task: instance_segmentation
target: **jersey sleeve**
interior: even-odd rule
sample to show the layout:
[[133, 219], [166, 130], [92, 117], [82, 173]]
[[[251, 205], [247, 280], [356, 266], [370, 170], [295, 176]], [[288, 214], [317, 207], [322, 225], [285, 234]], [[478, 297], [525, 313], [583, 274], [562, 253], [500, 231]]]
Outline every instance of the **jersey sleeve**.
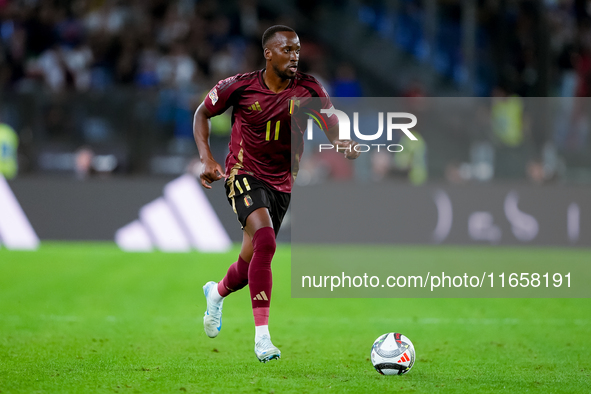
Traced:
[[206, 107], [213, 116], [219, 115], [227, 110], [228, 108], [234, 104], [231, 99], [232, 93], [237, 89], [236, 76], [233, 76], [218, 82], [210, 91], [204, 99], [204, 103]]
[[[318, 94], [320, 98], [322, 109], [334, 109], [334, 105], [333, 105], [329, 96], [327, 92], [321, 83], [316, 80], [315, 81], [320, 88]], [[323, 114], [324, 117], [327, 124], [328, 128], [331, 128], [339, 123], [336, 115], [330, 114]]]

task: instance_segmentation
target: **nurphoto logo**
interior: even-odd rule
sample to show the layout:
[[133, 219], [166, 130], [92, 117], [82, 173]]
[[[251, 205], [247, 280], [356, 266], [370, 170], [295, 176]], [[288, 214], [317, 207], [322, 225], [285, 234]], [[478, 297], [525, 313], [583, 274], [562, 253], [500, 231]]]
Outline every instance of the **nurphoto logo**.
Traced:
[[[385, 117], [386, 119], [386, 137], [387, 141], [393, 141], [393, 132], [396, 130], [402, 131], [411, 141], [417, 141], [417, 138], [411, 133], [410, 129], [416, 126], [417, 122], [416, 116], [410, 113], [404, 112], [387, 112]], [[353, 131], [356, 139], [363, 141], [376, 141], [382, 137], [384, 130], [384, 112], [378, 112], [378, 130], [373, 134], [363, 134], [359, 129], [359, 112], [353, 112]], [[333, 107], [328, 109], [321, 109], [319, 113], [326, 114], [330, 117], [334, 115], [337, 117], [339, 125], [339, 140], [351, 140], [351, 124], [349, 116], [344, 112], [336, 109]], [[365, 144], [359, 143], [352, 148], [358, 152], [367, 152], [375, 148], [378, 152], [384, 147], [389, 152], [395, 153], [403, 151], [403, 146], [399, 144]], [[313, 122], [314, 120], [323, 131], [323, 124], [319, 122], [317, 117], [312, 114], [306, 113], [312, 117], [308, 119], [306, 134], [308, 140], [313, 140]], [[340, 150], [338, 146], [336, 149], [332, 144], [319, 144], [319, 151], [334, 149]], [[399, 123], [401, 118], [410, 121], [405, 123]], [[340, 148], [341, 151], [345, 148]]]

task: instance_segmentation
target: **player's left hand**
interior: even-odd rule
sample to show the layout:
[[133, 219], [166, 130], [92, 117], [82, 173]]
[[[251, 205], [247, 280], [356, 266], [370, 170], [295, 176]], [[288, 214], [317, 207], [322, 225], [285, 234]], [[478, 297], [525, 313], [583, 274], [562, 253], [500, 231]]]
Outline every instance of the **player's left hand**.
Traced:
[[346, 158], [351, 160], [355, 159], [359, 157], [360, 153], [359, 151], [355, 150], [355, 146], [359, 144], [355, 141], [351, 140], [335, 140], [333, 143], [338, 152], [343, 152]]

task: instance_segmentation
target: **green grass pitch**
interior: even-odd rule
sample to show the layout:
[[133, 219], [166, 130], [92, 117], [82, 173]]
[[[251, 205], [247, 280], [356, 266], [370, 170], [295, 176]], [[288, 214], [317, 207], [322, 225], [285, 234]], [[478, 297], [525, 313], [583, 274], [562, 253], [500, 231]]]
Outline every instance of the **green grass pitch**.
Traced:
[[[290, 248], [280, 245], [273, 263], [274, 278], [273, 299], [270, 324], [274, 342], [283, 352], [282, 360], [261, 365], [252, 352], [254, 332], [248, 290], [230, 296], [224, 304], [223, 330], [217, 339], [207, 339], [202, 327], [204, 304], [201, 287], [207, 280], [219, 280], [238, 252], [236, 248], [229, 254], [125, 254], [111, 244], [88, 244], [44, 243], [38, 252], [15, 252], [0, 248], [0, 393], [115, 393], [185, 392], [189, 393], [378, 392], [503, 392], [512, 393], [589, 392], [591, 385], [591, 302], [587, 299], [290, 299]], [[402, 332], [414, 342], [418, 356], [414, 368], [405, 376], [380, 376], [369, 362], [370, 347], [377, 336], [390, 331]], [[479, 249], [442, 248], [399, 247], [419, 258], [431, 259], [454, 253], [461, 258], [473, 258]], [[565, 249], [560, 256], [576, 253]]]

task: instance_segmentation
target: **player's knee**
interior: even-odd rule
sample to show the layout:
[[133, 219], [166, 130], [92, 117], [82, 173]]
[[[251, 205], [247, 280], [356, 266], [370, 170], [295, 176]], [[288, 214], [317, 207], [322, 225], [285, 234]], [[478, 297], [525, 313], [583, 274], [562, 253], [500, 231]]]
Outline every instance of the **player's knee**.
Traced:
[[265, 227], [256, 231], [253, 237], [253, 248], [255, 253], [262, 253], [267, 254], [274, 255], [276, 248], [275, 234], [273, 228], [269, 227]]
[[248, 251], [244, 248], [242, 248], [239, 254], [240, 259], [239, 260], [239, 264], [243, 265], [247, 265], [251, 262], [253, 253], [252, 244], [251, 247]]
[[237, 269], [240, 276], [241, 277], [246, 278], [248, 274], [249, 266], [250, 261], [247, 262], [241, 257], [238, 262]]

